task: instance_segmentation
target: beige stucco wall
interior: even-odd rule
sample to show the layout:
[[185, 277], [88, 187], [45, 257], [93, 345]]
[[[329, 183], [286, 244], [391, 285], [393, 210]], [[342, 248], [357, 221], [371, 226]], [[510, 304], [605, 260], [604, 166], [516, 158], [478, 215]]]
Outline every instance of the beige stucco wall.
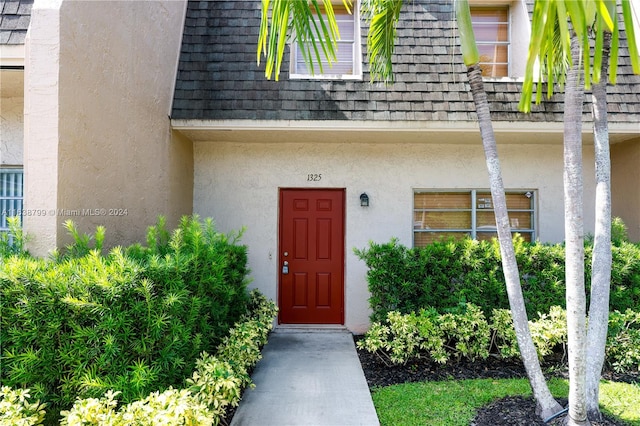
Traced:
[[[31, 131], [46, 135], [47, 143], [29, 135], [27, 205], [42, 204], [47, 212], [55, 212], [55, 226], [49, 217], [26, 218], [26, 229], [36, 231], [30, 249], [37, 254], [45, 254], [54, 247], [66, 244], [68, 239], [61, 227], [64, 220], [73, 219], [84, 232], [90, 232], [98, 225], [106, 225], [108, 246], [144, 241], [146, 227], [154, 223], [157, 215], [167, 215], [170, 226], [175, 224], [180, 216], [192, 212], [192, 148], [190, 142], [172, 137], [169, 118], [186, 5], [186, 1], [157, 1], [131, 2], [58, 0], [46, 3], [42, 10], [35, 6], [31, 25], [30, 84], [38, 85], [34, 80], [44, 75], [52, 84], [28, 94], [31, 105], [44, 104], [51, 109], [51, 120], [43, 125], [34, 120], [29, 123]], [[43, 195], [35, 185], [49, 179], [55, 188]], [[52, 149], [47, 157], [34, 151]], [[53, 240], [44, 237], [44, 233], [54, 234]], [[34, 199], [45, 196], [46, 200]]]
[[58, 145], [59, 107], [58, 103], [59, 51], [60, 16], [59, 9], [61, 0], [35, 1], [32, 11], [30, 26], [25, 45], [24, 140], [24, 208], [34, 215], [23, 215], [23, 229], [31, 238], [29, 248], [34, 254], [46, 255], [51, 249], [56, 247], [58, 230], [57, 211], [58, 169], [57, 153]]
[[24, 106], [24, 101], [23, 97], [14, 97], [8, 98], [2, 97], [0, 100], [0, 122], [2, 127], [0, 131], [0, 166], [10, 165], [14, 166], [23, 164], [23, 134], [24, 118], [23, 114]]
[[640, 242], [640, 138], [632, 140], [622, 143], [611, 145], [611, 151], [612, 173], [612, 215], [622, 218], [628, 228], [630, 241]]
[[[397, 236], [403, 244], [412, 245], [412, 200], [414, 188], [488, 188], [489, 184], [481, 145], [431, 144], [272, 143], [268, 144], [250, 143], [198, 142], [194, 146], [195, 167], [194, 212], [215, 219], [220, 230], [226, 232], [247, 226], [242, 242], [249, 246], [249, 260], [254, 286], [260, 289], [269, 297], [277, 301], [278, 187], [311, 187], [346, 188], [346, 241], [345, 290], [346, 326], [353, 331], [364, 331], [368, 325], [367, 285], [365, 279], [366, 267], [352, 252], [353, 247], [364, 248], [369, 240], [384, 242]], [[538, 235], [541, 240], [556, 242], [563, 240], [562, 171], [562, 147], [557, 145], [502, 145], [499, 150], [502, 159], [505, 188], [538, 190]], [[593, 190], [593, 155], [585, 149], [585, 179], [587, 192]], [[587, 195], [585, 211], [587, 230], [593, 229], [593, 201]], [[365, 191], [372, 201], [369, 208], [359, 207], [359, 195]], [[320, 182], [306, 181], [308, 173], [323, 174]]]

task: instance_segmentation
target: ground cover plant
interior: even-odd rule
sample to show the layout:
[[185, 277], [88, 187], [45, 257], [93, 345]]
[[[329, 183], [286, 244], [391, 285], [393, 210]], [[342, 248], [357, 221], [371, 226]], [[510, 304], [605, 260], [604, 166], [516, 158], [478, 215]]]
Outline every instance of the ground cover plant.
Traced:
[[0, 379], [2, 385], [14, 388], [30, 388], [31, 397], [47, 404], [49, 416], [71, 406], [77, 398], [101, 398], [109, 389], [117, 393], [119, 403], [124, 404], [144, 398], [151, 392], [180, 386], [197, 367], [202, 352], [214, 353], [227, 336], [231, 326], [246, 314], [250, 302], [247, 285], [246, 247], [238, 244], [239, 233], [227, 235], [216, 232], [212, 221], [184, 217], [175, 231], [168, 233], [162, 218], [149, 230], [146, 247], [139, 244], [126, 248], [117, 247], [102, 255], [104, 229], [98, 228], [94, 235], [81, 235], [71, 222], [67, 226], [75, 242], [49, 259], [36, 259], [24, 254], [3, 256], [0, 260], [2, 368]]
[[[487, 318], [478, 306], [468, 304], [446, 313], [440, 314], [434, 309], [424, 309], [417, 313], [401, 314], [397, 312], [389, 312], [385, 321], [374, 322], [364, 336], [357, 344], [358, 348], [374, 353], [387, 364], [403, 364], [414, 358], [426, 358], [440, 364], [465, 359], [471, 362], [491, 356], [506, 359], [520, 359], [515, 333], [509, 312], [505, 310], [494, 310], [491, 317]], [[610, 314], [606, 359], [608, 368], [620, 372], [640, 370], [640, 313], [630, 310], [623, 313], [615, 311]], [[556, 305], [547, 313], [539, 313], [537, 319], [529, 321], [532, 338], [540, 359], [566, 355], [567, 328], [566, 312]]]

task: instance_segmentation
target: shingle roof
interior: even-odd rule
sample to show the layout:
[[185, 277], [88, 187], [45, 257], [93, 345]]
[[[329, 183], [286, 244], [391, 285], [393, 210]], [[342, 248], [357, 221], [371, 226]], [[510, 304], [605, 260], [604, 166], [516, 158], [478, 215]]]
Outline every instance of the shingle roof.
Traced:
[[0, 0], [0, 44], [24, 44], [26, 33], [30, 22], [31, 10], [34, 0]]
[[[451, 0], [413, 0], [405, 3], [397, 29], [398, 39], [394, 61], [395, 83], [389, 86], [371, 84], [365, 68], [363, 81], [319, 80], [292, 80], [288, 78], [288, 62], [284, 62], [279, 82], [265, 80], [263, 67], [256, 66], [256, 44], [260, 21], [260, 0], [189, 0], [171, 118], [182, 119], [337, 120], [446, 121], [476, 121], [475, 115], [466, 75], [466, 69], [462, 62]], [[522, 84], [514, 81], [486, 81], [485, 88], [488, 94], [493, 119], [499, 121], [561, 121], [563, 112], [561, 94], [533, 108], [533, 113], [526, 116], [516, 111]], [[621, 58], [617, 86], [609, 88], [609, 122], [637, 122], [640, 115], [640, 77], [631, 75], [629, 61]], [[363, 52], [366, 48], [366, 28], [363, 28]], [[585, 104], [585, 119], [590, 119], [589, 106]], [[620, 44], [626, 47], [626, 40], [622, 39]], [[629, 55], [624, 47], [621, 53]]]

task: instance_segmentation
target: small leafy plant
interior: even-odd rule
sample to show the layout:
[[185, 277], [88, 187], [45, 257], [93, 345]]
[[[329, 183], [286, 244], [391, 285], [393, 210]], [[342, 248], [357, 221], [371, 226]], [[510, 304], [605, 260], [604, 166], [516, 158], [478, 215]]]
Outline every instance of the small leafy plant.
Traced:
[[[457, 360], [466, 359], [472, 361], [478, 358], [484, 359], [491, 355], [507, 359], [519, 357], [518, 345], [509, 310], [494, 310], [488, 321], [479, 307], [468, 304], [451, 312], [440, 314], [433, 310], [422, 310], [419, 315], [414, 313], [404, 314], [395, 311], [389, 312], [385, 321], [374, 322], [363, 338], [357, 343], [359, 348], [375, 353], [387, 364], [404, 364], [414, 358], [427, 358], [439, 363], [445, 363], [452, 359]], [[617, 311], [610, 313], [607, 347], [607, 363], [616, 371], [640, 370], [640, 313], [628, 310], [624, 314]], [[565, 310], [558, 306], [553, 306], [547, 314], [539, 313], [537, 319], [528, 321], [534, 343], [541, 359], [559, 353], [566, 353], [567, 330]]]

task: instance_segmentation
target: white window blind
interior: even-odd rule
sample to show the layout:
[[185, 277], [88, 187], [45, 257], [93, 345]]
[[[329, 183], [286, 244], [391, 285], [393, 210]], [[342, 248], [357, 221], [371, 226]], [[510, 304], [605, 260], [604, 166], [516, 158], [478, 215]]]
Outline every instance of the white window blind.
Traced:
[[1, 213], [0, 224], [0, 231], [7, 231], [8, 227], [7, 218], [15, 216], [21, 216], [23, 208], [23, 169], [0, 169], [0, 209]]

